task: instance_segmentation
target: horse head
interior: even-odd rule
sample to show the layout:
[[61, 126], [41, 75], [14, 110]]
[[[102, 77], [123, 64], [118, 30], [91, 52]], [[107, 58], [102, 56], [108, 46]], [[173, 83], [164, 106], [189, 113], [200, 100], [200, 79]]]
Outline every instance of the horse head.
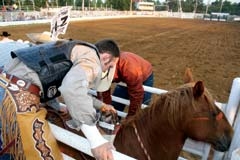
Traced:
[[216, 150], [225, 151], [229, 148], [233, 134], [233, 130], [223, 112], [217, 107], [213, 98], [204, 85], [202, 81], [194, 82], [192, 74], [190, 69], [187, 69], [184, 78], [185, 84], [178, 88], [159, 95], [151, 103], [148, 107], [139, 111], [136, 115], [122, 123], [120, 129], [115, 137], [114, 144], [117, 150], [137, 159], [146, 159], [157, 160], [161, 158], [168, 160], [172, 160], [177, 159], [187, 138], [191, 138], [198, 141], [209, 142]]
[[189, 113], [185, 118], [184, 131], [187, 136], [188, 137], [195, 140], [207, 142], [212, 144], [213, 148], [219, 151], [227, 151], [230, 145], [233, 134], [233, 130], [226, 117], [222, 111], [217, 107], [214, 100], [204, 85], [202, 81], [194, 82], [192, 77], [191, 70], [187, 68], [184, 79], [186, 84], [184, 86], [188, 86], [192, 88], [192, 96], [193, 98], [192, 103], [193, 107], [187, 107], [190, 108]]

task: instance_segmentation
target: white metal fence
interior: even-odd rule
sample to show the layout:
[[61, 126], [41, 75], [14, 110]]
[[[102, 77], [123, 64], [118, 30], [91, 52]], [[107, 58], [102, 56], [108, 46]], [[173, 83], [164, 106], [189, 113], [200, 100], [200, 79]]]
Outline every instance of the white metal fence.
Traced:
[[[217, 102], [216, 103], [219, 107], [226, 115], [230, 123], [234, 127], [235, 133], [229, 151], [225, 153], [215, 151], [213, 156], [213, 160], [236, 160], [236, 158], [240, 157], [240, 139], [239, 135], [240, 131], [240, 112], [239, 108], [240, 96], [240, 78], [234, 78], [228, 102], [225, 104]], [[90, 147], [86, 139], [75, 134], [60, 128], [52, 124], [51, 123], [52, 130], [54, 134], [58, 140], [71, 146], [76, 149], [85, 153], [91, 155]], [[190, 139], [187, 139], [183, 148], [183, 150], [200, 156], [202, 160], [207, 160], [211, 149], [210, 145], [206, 143], [201, 142], [197, 142]], [[159, 94], [167, 92], [166, 90], [158, 89], [159, 88], [148, 87], [144, 86], [144, 90], [150, 92], [154, 94]], [[133, 158], [124, 155], [113, 150], [115, 160], [133, 160]], [[128, 105], [129, 101], [121, 98], [112, 96], [113, 101], [119, 102]], [[119, 112], [118, 113], [120, 116], [125, 117], [127, 113]], [[96, 94], [96, 91], [90, 90], [90, 94]], [[64, 159], [72, 159], [65, 155]], [[185, 159], [179, 156], [179, 160], [183, 160]], [[142, 105], [142, 108], [146, 107], [146, 105]]]
[[[201, 13], [183, 12], [178, 12], [158, 11], [117, 11], [111, 10], [91, 11], [87, 11], [71, 10], [70, 15], [71, 19], [78, 18], [82, 18], [89, 17], [87, 18], [94, 17], [92, 18], [101, 17], [109, 17], [114, 16], [112, 17], [125, 16], [143, 16], [162, 17], [169, 17], [189, 19], [199, 19], [212, 20], [205, 15]], [[43, 9], [40, 11], [27, 11], [29, 12], [23, 11], [0, 11], [0, 22], [7, 22], [26, 21], [45, 20], [50, 19], [57, 13], [60, 8], [57, 8], [53, 10]], [[229, 15], [227, 19], [224, 20], [233, 20], [238, 16], [233, 16]]]

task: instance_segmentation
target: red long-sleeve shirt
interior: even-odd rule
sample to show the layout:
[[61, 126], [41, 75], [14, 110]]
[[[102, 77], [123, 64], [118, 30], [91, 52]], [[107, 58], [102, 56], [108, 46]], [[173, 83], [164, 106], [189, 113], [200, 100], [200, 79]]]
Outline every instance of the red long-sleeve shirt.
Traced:
[[[133, 53], [127, 52], [122, 52], [120, 55], [119, 59], [116, 66], [116, 70], [114, 76], [113, 82], [123, 82], [127, 84], [127, 86], [129, 97], [130, 103], [128, 112], [128, 116], [134, 115], [137, 110], [141, 106], [143, 99], [144, 95], [143, 82], [151, 75], [152, 71], [152, 65], [147, 61], [141, 57]], [[111, 104], [111, 93], [110, 89], [107, 91], [102, 93], [102, 101], [108, 104]]]

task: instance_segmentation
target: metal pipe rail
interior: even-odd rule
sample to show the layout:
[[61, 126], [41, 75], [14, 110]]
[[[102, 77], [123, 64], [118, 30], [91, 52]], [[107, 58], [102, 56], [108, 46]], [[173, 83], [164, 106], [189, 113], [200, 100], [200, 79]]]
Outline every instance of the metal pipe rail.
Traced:
[[[55, 136], [58, 140], [73, 147], [74, 148], [85, 153], [89, 155], [93, 155], [91, 153], [90, 146], [87, 140], [87, 139], [84, 138], [73, 133], [51, 124], [52, 125], [50, 125]], [[228, 104], [224, 104], [222, 103], [216, 102], [216, 104], [220, 109], [224, 111], [230, 122], [232, 125], [235, 118], [237, 112], [240, 99], [240, 78], [235, 78], [237, 79], [234, 79], [229, 99]], [[187, 151], [200, 156], [202, 157], [202, 160], [207, 160], [210, 149], [210, 145], [206, 143], [193, 141], [189, 139], [188, 139], [185, 144], [183, 148], [183, 150]], [[151, 87], [143, 86], [144, 90], [148, 92], [150, 92], [154, 94], [160, 94], [165, 93], [168, 91], [160, 89]], [[124, 160], [128, 160], [128, 159], [132, 160], [133, 158], [126, 156], [122, 154], [115, 151], [113, 151], [114, 157], [117, 160], [119, 159]], [[112, 100], [127, 105], [129, 105], [129, 100], [123, 99], [118, 97], [112, 96]], [[214, 160], [218, 158], [223, 157], [223, 153], [219, 153], [215, 152], [214, 159]], [[126, 113], [118, 111], [118, 115], [122, 117], [126, 117]], [[89, 90], [89, 93], [93, 95], [97, 95], [96, 91], [92, 90]], [[179, 156], [178, 160], [185, 160], [184, 158], [180, 157]], [[145, 105], [140, 106], [143, 108], [148, 107]], [[231, 152], [226, 156], [231, 157]], [[232, 150], [237, 147], [230, 147]], [[123, 85], [127, 86], [126, 85], [122, 83], [119, 85]]]

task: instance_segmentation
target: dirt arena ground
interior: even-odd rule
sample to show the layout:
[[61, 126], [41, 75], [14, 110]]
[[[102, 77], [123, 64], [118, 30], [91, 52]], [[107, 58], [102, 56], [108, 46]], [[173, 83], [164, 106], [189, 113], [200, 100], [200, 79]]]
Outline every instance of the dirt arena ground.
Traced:
[[[110, 38], [114, 39], [119, 43], [121, 50], [133, 52], [143, 57], [151, 62], [154, 68], [155, 80], [154, 86], [163, 89], [170, 90], [182, 84], [182, 76], [186, 67], [191, 67], [193, 71], [196, 80], [202, 80], [218, 102], [226, 103], [228, 99], [233, 79], [240, 76], [240, 23], [224, 22], [218, 22], [198, 20], [168, 19], [158, 18], [133, 18], [129, 19], [102, 20], [94, 21], [70, 22], [66, 35], [60, 35], [60, 37], [65, 38], [79, 39], [93, 43], [102, 38]], [[1, 27], [0, 32], [6, 30], [12, 34], [11, 38], [18, 39], [28, 40], [25, 34], [30, 33], [48, 31], [50, 30], [50, 24], [41, 24], [39, 25], [31, 25], [15, 26]]]
[[[151, 62], [154, 68], [155, 80], [154, 86], [163, 89], [168, 90], [173, 89], [182, 84], [182, 76], [186, 67], [192, 68], [196, 80], [202, 80], [218, 102], [226, 103], [228, 99], [233, 79], [240, 76], [240, 22], [218, 22], [198, 20], [170, 19], [158, 18], [133, 18], [129, 19], [102, 20], [94, 21], [70, 22], [69, 27], [66, 34], [59, 37], [66, 38], [78, 39], [94, 43], [101, 38], [111, 38], [116, 40], [119, 44], [122, 51], [131, 51], [143, 57]], [[28, 33], [41, 32], [50, 30], [50, 24], [41, 24], [39, 25], [33, 25], [15, 26], [1, 27], [0, 31], [6, 30], [12, 34], [11, 38], [18, 39], [28, 40], [25, 34]]]

